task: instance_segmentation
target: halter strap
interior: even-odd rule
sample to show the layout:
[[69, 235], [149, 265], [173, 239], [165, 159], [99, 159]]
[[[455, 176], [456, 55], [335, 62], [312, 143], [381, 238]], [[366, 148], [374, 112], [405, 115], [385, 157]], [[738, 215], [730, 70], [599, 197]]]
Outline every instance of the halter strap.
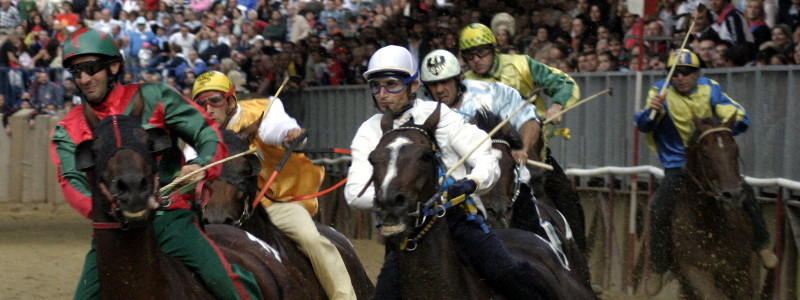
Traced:
[[715, 127], [717, 128], [712, 128], [705, 131], [700, 134], [696, 140], [697, 143], [709, 135], [714, 133], [721, 132], [728, 132], [732, 133], [731, 129], [727, 127]]
[[508, 149], [511, 149], [511, 147], [510, 143], [504, 140], [500, 139], [491, 139], [492, 144], [501, 144], [506, 146], [510, 148]]

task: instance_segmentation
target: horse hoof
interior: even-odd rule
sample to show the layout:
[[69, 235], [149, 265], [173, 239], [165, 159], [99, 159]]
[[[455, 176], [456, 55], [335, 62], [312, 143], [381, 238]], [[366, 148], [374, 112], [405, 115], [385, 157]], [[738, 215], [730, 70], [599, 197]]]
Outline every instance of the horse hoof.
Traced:
[[763, 249], [758, 252], [761, 260], [765, 268], [772, 269], [776, 267], [778, 263], [778, 259], [776, 255], [772, 250], [768, 249]]
[[649, 296], [653, 296], [658, 295], [662, 288], [662, 280], [663, 275], [659, 273], [650, 273], [648, 277], [647, 283], [646, 286], [646, 292]]

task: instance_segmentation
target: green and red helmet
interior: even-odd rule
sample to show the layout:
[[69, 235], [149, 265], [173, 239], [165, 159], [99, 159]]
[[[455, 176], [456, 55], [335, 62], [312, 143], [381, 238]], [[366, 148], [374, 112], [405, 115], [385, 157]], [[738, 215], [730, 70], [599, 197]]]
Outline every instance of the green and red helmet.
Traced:
[[112, 36], [105, 33], [103, 33], [91, 28], [82, 28], [69, 35], [63, 46], [63, 57], [64, 65], [69, 66], [68, 61], [76, 56], [88, 54], [104, 56], [110, 58], [115, 57], [117, 58], [121, 56], [119, 51]]

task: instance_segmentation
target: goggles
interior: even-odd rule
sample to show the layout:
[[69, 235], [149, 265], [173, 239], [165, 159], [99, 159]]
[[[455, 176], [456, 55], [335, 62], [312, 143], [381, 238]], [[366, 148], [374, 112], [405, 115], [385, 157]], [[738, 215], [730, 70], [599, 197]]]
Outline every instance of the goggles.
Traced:
[[218, 108], [223, 106], [227, 97], [225, 93], [219, 92], [217, 93], [210, 93], [203, 97], [195, 99], [194, 102], [200, 106], [204, 108], [209, 105], [215, 108]]
[[465, 61], [469, 61], [473, 59], [473, 58], [477, 56], [480, 60], [481, 59], [493, 53], [493, 48], [491, 47], [481, 47], [477, 48], [471, 49], [462, 52], [462, 57], [463, 57]]
[[683, 67], [680, 66], [676, 67], [672, 75], [672, 79], [678, 77], [678, 75], [687, 76], [688, 76], [698, 71], [697, 70], [697, 69], [689, 67]]
[[67, 69], [70, 74], [75, 78], [79, 78], [82, 72], [88, 73], [86, 75], [92, 76], [101, 71], [105, 69], [108, 64], [121, 60], [118, 58], [114, 58], [107, 60], [101, 59], [83, 62], [71, 65]]
[[411, 83], [416, 77], [412, 77], [407, 79], [401, 79], [393, 77], [385, 77], [383, 78], [373, 79], [368, 82], [371, 92], [374, 95], [379, 94], [382, 88], [391, 94], [395, 94], [399, 93], [405, 89], [406, 85]]

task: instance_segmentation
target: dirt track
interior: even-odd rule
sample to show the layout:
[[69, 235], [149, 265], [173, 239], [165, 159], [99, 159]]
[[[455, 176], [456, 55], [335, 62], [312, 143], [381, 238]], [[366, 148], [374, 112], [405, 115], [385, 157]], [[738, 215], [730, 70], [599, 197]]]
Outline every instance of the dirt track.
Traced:
[[[89, 248], [91, 237], [91, 226], [89, 220], [82, 218], [70, 206], [0, 204], [0, 299], [6, 300], [19, 299], [71, 299], [82, 268], [84, 257]], [[365, 240], [352, 240], [354, 245], [371, 278], [376, 278], [383, 260], [383, 246], [373, 241]]]
[[[91, 226], [89, 221], [80, 216], [69, 206], [37, 205], [27, 205], [0, 203], [0, 300], [26, 299], [71, 299], [82, 268], [84, 257], [89, 248], [91, 237]], [[378, 274], [383, 260], [384, 248], [379, 243], [369, 240], [351, 240], [373, 282]], [[630, 296], [619, 293], [605, 293], [601, 299], [649, 299], [644, 296]], [[675, 299], [676, 282], [673, 281], [657, 299]]]

